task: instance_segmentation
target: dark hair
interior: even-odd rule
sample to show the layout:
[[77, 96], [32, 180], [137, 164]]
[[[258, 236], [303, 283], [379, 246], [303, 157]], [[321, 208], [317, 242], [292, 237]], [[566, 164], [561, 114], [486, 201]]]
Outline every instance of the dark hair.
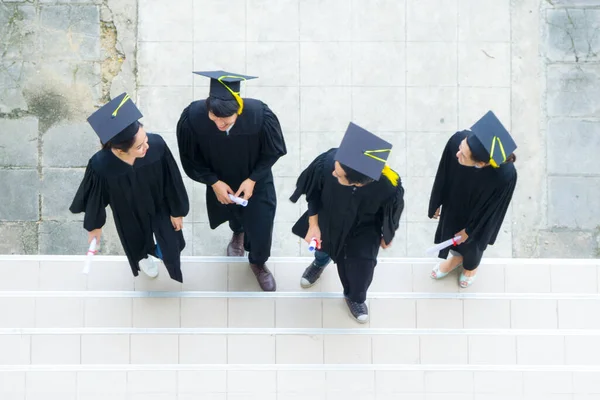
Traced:
[[340, 167], [343, 169], [346, 174], [347, 181], [351, 184], [360, 184], [364, 185], [369, 183], [373, 181], [371, 178], [351, 168], [340, 163]]
[[[133, 146], [135, 143], [136, 139], [136, 135], [135, 135], [129, 139], [122, 141], [114, 142], [111, 140], [102, 145], [102, 149], [104, 150], [109, 149], [113, 149], [120, 150], [124, 152], [128, 152]], [[140, 122], [138, 122], [139, 126], [143, 128], [143, 124]]]
[[238, 113], [239, 106], [238, 102], [234, 99], [228, 100], [223, 100], [215, 97], [209, 96], [206, 100], [206, 104], [208, 111], [213, 113], [216, 117], [223, 118], [229, 117]]

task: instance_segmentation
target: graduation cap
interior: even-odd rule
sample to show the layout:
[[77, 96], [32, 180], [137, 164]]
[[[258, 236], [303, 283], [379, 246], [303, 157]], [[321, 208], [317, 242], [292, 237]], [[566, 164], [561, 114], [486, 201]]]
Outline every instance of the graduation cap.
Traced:
[[238, 114], [241, 114], [243, 110], [243, 101], [240, 95], [240, 82], [243, 81], [258, 78], [253, 76], [248, 76], [219, 70], [217, 71], [205, 71], [193, 72], [196, 74], [210, 78], [211, 78], [210, 85], [210, 90], [209, 92], [210, 96], [223, 100], [228, 100], [235, 99], [239, 105]]
[[487, 160], [489, 157], [489, 162], [492, 167], [497, 168], [506, 161], [508, 156], [513, 153], [517, 147], [513, 139], [497, 117], [492, 111], [488, 111], [484, 116], [471, 127], [472, 134], [467, 140], [472, 153], [480, 160]]
[[390, 143], [371, 133], [355, 124], [350, 122], [344, 137], [336, 153], [335, 160], [346, 166], [351, 168], [363, 174], [376, 181], [378, 181], [386, 164], [388, 158], [392, 148]]
[[139, 124], [137, 121], [143, 116], [128, 94], [123, 93], [112, 100], [93, 113], [87, 120], [98, 136], [103, 145], [109, 141], [112, 140], [117, 143], [133, 138], [139, 129]]

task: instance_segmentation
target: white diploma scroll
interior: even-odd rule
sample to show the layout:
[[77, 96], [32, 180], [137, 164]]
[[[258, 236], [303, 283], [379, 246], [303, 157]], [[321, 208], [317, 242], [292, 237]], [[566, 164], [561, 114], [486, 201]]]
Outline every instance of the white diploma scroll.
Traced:
[[93, 255], [96, 253], [96, 246], [97, 242], [95, 237], [94, 237], [91, 242], [87, 253], [86, 258], [82, 272], [84, 274], [88, 274], [90, 270]]
[[317, 249], [318, 243], [318, 242], [316, 238], [312, 238], [308, 246], [308, 250], [311, 252], [313, 252]]
[[242, 199], [244, 198], [237, 197], [231, 194], [229, 194], [229, 198], [235, 203], [244, 207], [246, 207], [248, 203], [248, 200]]
[[432, 255], [450, 246], [456, 246], [461, 238], [461, 236], [454, 236], [456, 237], [447, 240], [441, 243], [435, 245], [431, 247], [426, 250], [427, 254]]

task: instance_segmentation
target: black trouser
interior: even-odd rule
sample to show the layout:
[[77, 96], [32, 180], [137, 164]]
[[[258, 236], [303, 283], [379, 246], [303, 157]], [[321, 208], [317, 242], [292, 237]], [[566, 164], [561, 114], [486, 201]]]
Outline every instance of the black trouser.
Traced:
[[249, 201], [246, 207], [235, 205], [227, 206], [230, 210], [229, 225], [230, 229], [235, 233], [239, 233], [244, 232], [244, 248], [249, 253], [248, 258], [250, 263], [260, 265], [264, 264], [270, 256], [270, 252], [272, 243], [272, 235], [276, 205], [266, 199], [254, 195]]
[[463, 257], [463, 263], [462, 267], [466, 270], [471, 271], [477, 268], [481, 261], [484, 252], [480, 249], [478, 245], [475, 241], [471, 240], [464, 243], [454, 248], [450, 249], [450, 253], [457, 253]]
[[229, 226], [233, 233], [237, 234], [242, 233], [244, 232], [243, 223], [239, 220], [238, 221], [237, 213], [231, 213], [234, 214], [229, 220]]
[[[357, 303], [363, 303], [366, 301], [367, 291], [371, 284], [374, 274], [374, 269], [376, 265], [376, 261], [366, 259], [347, 258], [338, 260], [337, 264], [338, 274], [343, 287], [344, 296], [350, 300]], [[324, 252], [316, 250], [315, 255], [316, 265], [324, 268], [329, 262], [329, 256]]]
[[376, 265], [376, 261], [372, 260], [347, 258], [345, 259], [338, 260], [337, 265], [339, 276], [344, 289], [344, 296], [353, 302], [362, 303], [366, 302], [367, 291], [371, 284], [374, 274], [374, 269]]

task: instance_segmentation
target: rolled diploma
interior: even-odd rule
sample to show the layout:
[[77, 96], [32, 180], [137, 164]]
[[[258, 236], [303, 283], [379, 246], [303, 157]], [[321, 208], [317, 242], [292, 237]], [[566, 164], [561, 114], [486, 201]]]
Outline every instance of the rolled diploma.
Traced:
[[93, 256], [96, 252], [96, 245], [97, 243], [96, 238], [93, 238], [90, 244], [87, 254], [82, 273], [87, 274], [89, 273], [91, 265], [92, 258]]
[[235, 203], [244, 207], [247, 206], [248, 202], [248, 200], [242, 199], [244, 198], [237, 197], [231, 194], [229, 194], [229, 198]]
[[317, 248], [318, 243], [316, 239], [314, 238], [312, 238], [309, 244], [308, 249], [310, 252], [314, 252]]
[[457, 243], [461, 238], [461, 236], [454, 236], [456, 237], [447, 240], [441, 243], [435, 245], [427, 249], [426, 252], [429, 254], [434, 254], [452, 245], [456, 245]]

